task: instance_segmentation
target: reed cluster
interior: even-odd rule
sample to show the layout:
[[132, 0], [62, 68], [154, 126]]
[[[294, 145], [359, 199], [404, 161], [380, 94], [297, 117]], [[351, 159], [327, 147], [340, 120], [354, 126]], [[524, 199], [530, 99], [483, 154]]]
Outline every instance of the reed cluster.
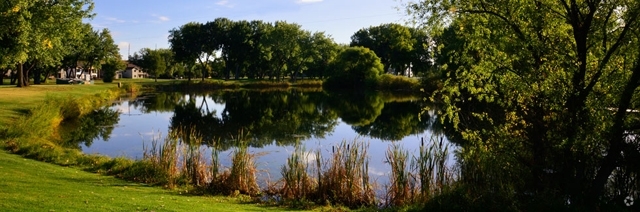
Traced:
[[417, 153], [411, 158], [408, 157], [408, 151], [403, 149], [397, 145], [393, 145], [387, 150], [386, 157], [386, 162], [391, 165], [390, 185], [388, 185], [385, 200], [385, 205], [389, 207], [395, 207], [430, 201], [433, 197], [438, 195], [452, 187], [456, 176], [455, 171], [446, 164], [449, 157], [449, 146], [444, 142], [442, 137], [439, 141], [432, 139], [427, 145], [422, 137], [420, 146]]

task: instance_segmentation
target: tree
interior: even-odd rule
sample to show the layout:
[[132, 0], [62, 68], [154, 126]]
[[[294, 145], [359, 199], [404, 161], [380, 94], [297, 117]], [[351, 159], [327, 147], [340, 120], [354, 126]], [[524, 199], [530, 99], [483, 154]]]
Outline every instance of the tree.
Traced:
[[129, 58], [129, 61], [141, 67], [145, 71], [154, 77], [156, 82], [159, 75], [164, 75], [167, 68], [166, 53], [162, 53], [168, 50], [161, 49], [157, 50], [153, 50], [148, 48], [143, 48], [138, 53], [134, 53], [134, 55]]
[[83, 63], [83, 71], [88, 71], [92, 69], [96, 70], [101, 69], [101, 65], [106, 59], [111, 58], [120, 58], [119, 47], [115, 43], [108, 29], [105, 28], [101, 31], [92, 31], [86, 35], [83, 40], [83, 47], [86, 48], [81, 54], [79, 58]]
[[108, 58], [102, 66], [103, 78], [103, 82], [108, 83], [112, 82], [115, 77], [117, 71], [119, 70], [123, 70], [126, 68], [126, 64], [118, 57], [111, 57], [113, 58]]
[[329, 75], [330, 70], [330, 66], [336, 58], [339, 50], [339, 46], [335, 43], [333, 39], [326, 35], [322, 32], [318, 32], [313, 34], [312, 41], [312, 46], [304, 50], [311, 51], [311, 58], [308, 65], [307, 64], [308, 69], [307, 73], [311, 76], [322, 78]]
[[404, 73], [404, 71], [411, 61], [411, 55], [414, 46], [415, 40], [412, 36], [410, 28], [402, 25], [392, 23], [362, 29], [356, 32], [351, 38], [352, 40], [350, 46], [360, 46], [368, 48], [372, 50], [380, 57], [382, 62], [385, 67], [384, 71], [388, 71], [391, 67], [395, 73]]
[[383, 74], [383, 66], [376, 54], [367, 48], [361, 47], [348, 47], [339, 53], [331, 68], [337, 72], [325, 82], [327, 88], [347, 86], [351, 86], [351, 88], [361, 88], [361, 87], [374, 82]]
[[301, 32], [300, 25], [296, 24], [289, 23], [282, 21], [275, 22], [273, 30], [269, 36], [269, 43], [271, 47], [272, 57], [271, 62], [273, 71], [271, 76], [276, 78], [278, 81], [288, 69], [287, 64], [297, 56], [301, 50], [297, 41], [299, 33]]
[[32, 64], [41, 64], [44, 66], [54, 65], [60, 61], [64, 55], [65, 51], [62, 41], [67, 37], [77, 35], [78, 30], [82, 28], [82, 19], [92, 17], [91, 13], [93, 6], [92, 1], [88, 0], [31, 1], [25, 0], [17, 0], [13, 1], [6, 1], [0, 4], [0, 19], [5, 20], [0, 26], [0, 46], [1, 64], [15, 64], [18, 74], [18, 87], [23, 87], [28, 86], [28, 79], [30, 68], [24, 69], [23, 64], [29, 62]]
[[248, 58], [249, 63], [248, 70], [248, 77], [252, 79], [256, 77], [262, 79], [268, 74], [270, 61], [272, 58], [272, 54], [271, 47], [268, 42], [269, 42], [269, 37], [273, 28], [271, 24], [263, 22], [258, 20], [259, 21], [251, 21], [250, 25], [252, 29], [252, 33], [249, 42], [251, 46], [249, 49]]
[[545, 204], [595, 207], [624, 204], [621, 200], [628, 196], [636, 198], [640, 183], [637, 178], [639, 168], [638, 115], [626, 111], [638, 108], [637, 93], [640, 77], [640, 3], [636, 1], [518, 1], [452, 1], [430, 0], [409, 4], [408, 8], [418, 19], [431, 26], [434, 33], [449, 33], [450, 37], [444, 37], [439, 42], [454, 45], [442, 54], [451, 60], [438, 64], [449, 76], [438, 94], [445, 105], [442, 116], [452, 124], [465, 142], [462, 148], [462, 172], [471, 174], [462, 177], [463, 181], [479, 188], [476, 192], [492, 192], [524, 204]]
[[[178, 29], [174, 29], [170, 30], [169, 41], [172, 51], [177, 62], [182, 63], [188, 67], [193, 67], [196, 61], [201, 61], [201, 55], [203, 51], [204, 38], [201, 32], [202, 24], [194, 22], [190, 22], [182, 26]], [[187, 75], [189, 82], [193, 75], [191, 72], [191, 68], [187, 68]], [[206, 74], [207, 73], [203, 73], [203, 81]], [[204, 68], [202, 72], [206, 71]]]

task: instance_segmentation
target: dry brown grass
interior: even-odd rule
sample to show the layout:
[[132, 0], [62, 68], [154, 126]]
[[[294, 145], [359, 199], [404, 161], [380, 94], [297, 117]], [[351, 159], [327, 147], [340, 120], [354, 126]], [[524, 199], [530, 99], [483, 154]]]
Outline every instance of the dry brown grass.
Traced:
[[369, 144], [355, 139], [350, 142], [344, 141], [339, 145], [333, 149], [331, 158], [327, 161], [322, 161], [318, 152], [316, 162], [318, 167], [324, 164], [323, 168], [319, 168], [318, 189], [317, 193], [319, 202], [327, 202], [344, 205], [353, 208], [357, 208], [365, 206], [372, 206], [376, 204], [374, 188], [369, 181], [368, 170], [369, 161], [367, 152]]

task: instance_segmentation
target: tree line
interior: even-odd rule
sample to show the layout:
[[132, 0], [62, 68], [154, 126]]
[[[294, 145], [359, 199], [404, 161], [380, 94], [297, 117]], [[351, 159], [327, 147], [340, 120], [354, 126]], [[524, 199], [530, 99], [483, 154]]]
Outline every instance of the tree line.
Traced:
[[[129, 62], [139, 66], [156, 78], [172, 78], [177, 76], [207, 78], [237, 79], [241, 78], [281, 80], [286, 77], [296, 80], [301, 77], [307, 77], [323, 79], [332, 76], [349, 76], [343, 73], [345, 68], [361, 66], [344, 64], [357, 63], [358, 58], [339, 56], [352, 47], [362, 47], [370, 49], [383, 66], [378, 68], [376, 61], [357, 71], [373, 72], [376, 76], [391, 69], [394, 74], [403, 74], [409, 67], [416, 72], [426, 72], [431, 66], [431, 40], [425, 31], [396, 24], [386, 24], [364, 28], [355, 33], [350, 44], [338, 44], [325, 32], [311, 32], [294, 23], [279, 21], [271, 23], [258, 20], [248, 21], [235, 21], [225, 18], [218, 18], [206, 23], [191, 22], [169, 31], [170, 49], [155, 49], [145, 48], [129, 57]], [[6, 1], [0, 5], [0, 18], [11, 21], [0, 23], [0, 70], [11, 71], [11, 83], [20, 86], [28, 86], [31, 78], [36, 85], [63, 69], [67, 75], [75, 75], [75, 71], [100, 70], [108, 83], [112, 80], [116, 71], [125, 68], [117, 47], [108, 29], [96, 30], [82, 20], [93, 18], [93, 2], [89, 0], [36, 1], [18, 1]], [[367, 55], [364, 49], [351, 50]], [[352, 61], [338, 61], [345, 58]]]
[[4, 20], [0, 25], [0, 71], [0, 84], [7, 70], [12, 70], [12, 77], [11, 84], [16, 83], [20, 87], [28, 86], [31, 78], [36, 85], [58, 71], [64, 69], [70, 74], [80, 65], [83, 70], [100, 70], [102, 64], [108, 64], [105, 68], [122, 68], [117, 45], [115, 45], [108, 29], [94, 30], [90, 24], [82, 23], [83, 19], [94, 17], [93, 11], [93, 2], [89, 0], [29, 1], [25, 0], [0, 2], [0, 19]]
[[[248, 21], [233, 21], [226, 18], [219, 18], [205, 23], [191, 22], [169, 31], [170, 49], [143, 49], [128, 58], [155, 77], [168, 78], [184, 76], [190, 79], [196, 77], [203, 78], [238, 79], [242, 78], [281, 80], [287, 76], [293, 80], [303, 77], [324, 79], [333, 76], [340, 75], [349, 63], [357, 63], [359, 58], [341, 56], [349, 49], [357, 51], [371, 51], [375, 53], [375, 59], [384, 65], [375, 74], [380, 75], [391, 67], [395, 68], [393, 73], [402, 74], [410, 65], [419, 72], [424, 72], [431, 66], [430, 45], [431, 41], [424, 30], [415, 29], [397, 24], [386, 24], [364, 28], [353, 35], [350, 45], [338, 44], [328, 35], [323, 32], [312, 32], [302, 29], [300, 25], [283, 21], [271, 23], [258, 20]], [[375, 64], [371, 63], [357, 71], [370, 70]], [[364, 47], [371, 50], [360, 49], [351, 47]]]

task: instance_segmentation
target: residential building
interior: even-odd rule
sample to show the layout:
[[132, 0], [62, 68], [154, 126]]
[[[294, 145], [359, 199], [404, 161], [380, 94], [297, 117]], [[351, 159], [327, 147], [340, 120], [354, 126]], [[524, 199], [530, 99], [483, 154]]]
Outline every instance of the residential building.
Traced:
[[148, 78], [148, 74], [145, 72], [138, 66], [134, 64], [128, 63], [126, 68], [123, 72], [122, 70], [122, 78], [128, 78], [135, 79], [144, 78]]

